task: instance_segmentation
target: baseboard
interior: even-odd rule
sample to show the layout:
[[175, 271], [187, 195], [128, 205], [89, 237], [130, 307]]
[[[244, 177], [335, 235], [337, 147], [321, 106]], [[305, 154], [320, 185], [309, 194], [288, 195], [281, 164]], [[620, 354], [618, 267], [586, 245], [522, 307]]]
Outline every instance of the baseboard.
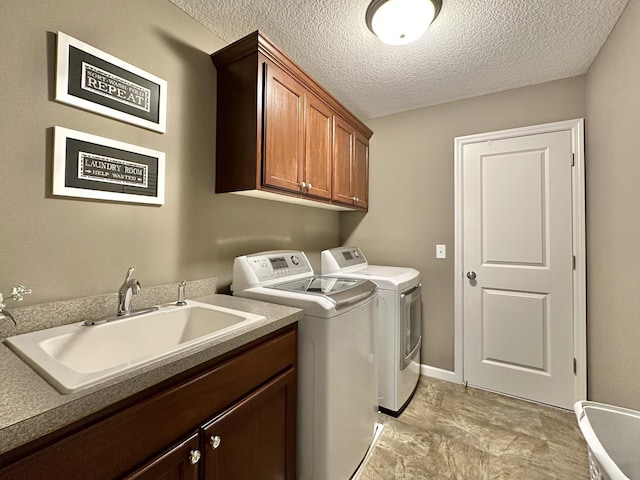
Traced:
[[434, 367], [427, 365], [421, 364], [421, 374], [426, 376], [435, 378], [447, 381], [454, 383], [461, 383], [458, 379], [455, 372]]

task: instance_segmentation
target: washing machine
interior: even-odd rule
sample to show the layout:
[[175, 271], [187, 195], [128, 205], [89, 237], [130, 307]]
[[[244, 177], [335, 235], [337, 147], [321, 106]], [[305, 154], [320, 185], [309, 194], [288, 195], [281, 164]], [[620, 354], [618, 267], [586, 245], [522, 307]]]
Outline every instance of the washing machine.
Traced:
[[341, 247], [321, 251], [321, 275], [335, 276], [354, 279], [367, 279], [377, 284], [379, 290], [376, 317], [375, 351], [378, 375], [378, 404], [381, 412], [397, 417], [409, 403], [417, 387], [420, 375], [421, 364], [422, 316], [420, 272], [414, 268], [369, 265], [362, 251], [356, 247]]
[[297, 429], [297, 479], [302, 480], [347, 480], [354, 476], [373, 446], [381, 428], [377, 424], [377, 380], [374, 355], [374, 319], [377, 294], [377, 285], [365, 279], [316, 276], [306, 256], [302, 251], [274, 251], [242, 256], [235, 259], [233, 269], [232, 291], [235, 295], [304, 309], [304, 316], [298, 325], [298, 406]]

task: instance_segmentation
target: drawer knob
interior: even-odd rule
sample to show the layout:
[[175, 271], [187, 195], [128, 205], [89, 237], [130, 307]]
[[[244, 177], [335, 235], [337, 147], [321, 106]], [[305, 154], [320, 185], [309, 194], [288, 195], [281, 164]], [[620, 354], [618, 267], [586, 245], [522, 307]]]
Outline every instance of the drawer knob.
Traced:
[[194, 465], [198, 463], [201, 457], [201, 453], [200, 451], [196, 449], [197, 450], [191, 450], [189, 454], [189, 460], [192, 465]]
[[220, 446], [221, 442], [221, 437], [216, 435], [210, 437], [210, 444], [213, 449], [217, 449]]

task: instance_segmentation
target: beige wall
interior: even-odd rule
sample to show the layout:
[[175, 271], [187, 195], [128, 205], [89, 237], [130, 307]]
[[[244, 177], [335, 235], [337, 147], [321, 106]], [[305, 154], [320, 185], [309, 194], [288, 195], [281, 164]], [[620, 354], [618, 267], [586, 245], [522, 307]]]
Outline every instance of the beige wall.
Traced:
[[[207, 55], [225, 44], [169, 2], [113, 0], [109, 2], [66, 0], [51, 2], [29, 1], [4, 3], [0, 26], [2, 74], [0, 78], [0, 273], [0, 291], [7, 292], [13, 284], [24, 283], [35, 290], [25, 304], [115, 291], [129, 265], [135, 265], [143, 286], [217, 275], [223, 287], [230, 282], [232, 260], [236, 255], [272, 248], [299, 248], [308, 251], [317, 267], [319, 250], [345, 243], [360, 245], [373, 263], [414, 266], [422, 272], [425, 289], [424, 339], [423, 357], [429, 366], [453, 369], [453, 137], [586, 116], [587, 176], [589, 382], [591, 398], [640, 409], [640, 385], [635, 379], [640, 360], [636, 339], [640, 339], [640, 296], [637, 292], [640, 276], [640, 200], [638, 156], [634, 141], [640, 120], [640, 50], [635, 29], [640, 20], [640, 0], [632, 0], [586, 77], [567, 79], [371, 120], [374, 136], [371, 144], [370, 213], [337, 213], [229, 195], [214, 195], [215, 103], [215, 71]], [[163, 151], [167, 154], [166, 205], [157, 207], [51, 198], [51, 129], [55, 124]], [[55, 35], [58, 29], [169, 81], [168, 131], [162, 135], [53, 101]], [[435, 243], [447, 244], [447, 260], [435, 260]]]
[[638, 26], [640, 22], [640, 0], [630, 0], [615, 28], [588, 72], [587, 79], [587, 118], [586, 127], [587, 181], [588, 307], [589, 398], [640, 410], [640, 383], [637, 378], [640, 364], [640, 159], [637, 142], [640, 125], [640, 43], [638, 39]]
[[[145, 286], [216, 276], [223, 287], [230, 282], [232, 262], [235, 255], [276, 248], [300, 248], [312, 253], [312, 261], [318, 262], [320, 249], [338, 243], [339, 213], [231, 195], [214, 195], [215, 105], [215, 70], [208, 55], [225, 44], [168, 1], [144, 0], [131, 1], [59, 0], [52, 2], [29, 0], [17, 2], [3, 2], [0, 29], [2, 73], [0, 77], [0, 291], [6, 293], [13, 284], [24, 283], [35, 291], [24, 303], [36, 303], [116, 291], [129, 265], [137, 266], [136, 275]], [[51, 128], [58, 125], [166, 152], [166, 204], [160, 207], [50, 198]], [[53, 101], [55, 34], [59, 30], [167, 80], [169, 97], [167, 134], [156, 133]]]
[[[343, 243], [361, 246], [371, 263], [410, 266], [421, 271], [423, 283], [423, 364], [453, 371], [454, 351], [454, 270], [454, 175], [453, 137], [584, 117], [585, 77], [576, 77], [403, 113], [372, 120], [367, 123], [374, 131], [371, 144], [370, 173], [370, 210], [368, 214], [341, 214], [341, 239]], [[447, 260], [435, 260], [435, 244], [446, 244]]]

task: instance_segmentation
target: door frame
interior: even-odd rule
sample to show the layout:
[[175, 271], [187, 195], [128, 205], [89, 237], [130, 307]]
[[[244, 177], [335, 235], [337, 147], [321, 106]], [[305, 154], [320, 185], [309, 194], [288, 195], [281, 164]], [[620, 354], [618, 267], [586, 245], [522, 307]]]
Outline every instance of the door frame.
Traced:
[[463, 306], [464, 276], [463, 253], [463, 180], [462, 175], [463, 149], [465, 145], [484, 141], [505, 139], [523, 136], [570, 130], [574, 165], [572, 169], [572, 207], [573, 229], [573, 250], [575, 258], [575, 267], [573, 272], [574, 352], [576, 367], [574, 386], [574, 395], [575, 401], [587, 398], [587, 349], [586, 326], [586, 246], [585, 223], [585, 180], [584, 157], [584, 118], [570, 120], [459, 137], [454, 138], [454, 273], [454, 382], [464, 382], [464, 343], [463, 331], [464, 327]]

